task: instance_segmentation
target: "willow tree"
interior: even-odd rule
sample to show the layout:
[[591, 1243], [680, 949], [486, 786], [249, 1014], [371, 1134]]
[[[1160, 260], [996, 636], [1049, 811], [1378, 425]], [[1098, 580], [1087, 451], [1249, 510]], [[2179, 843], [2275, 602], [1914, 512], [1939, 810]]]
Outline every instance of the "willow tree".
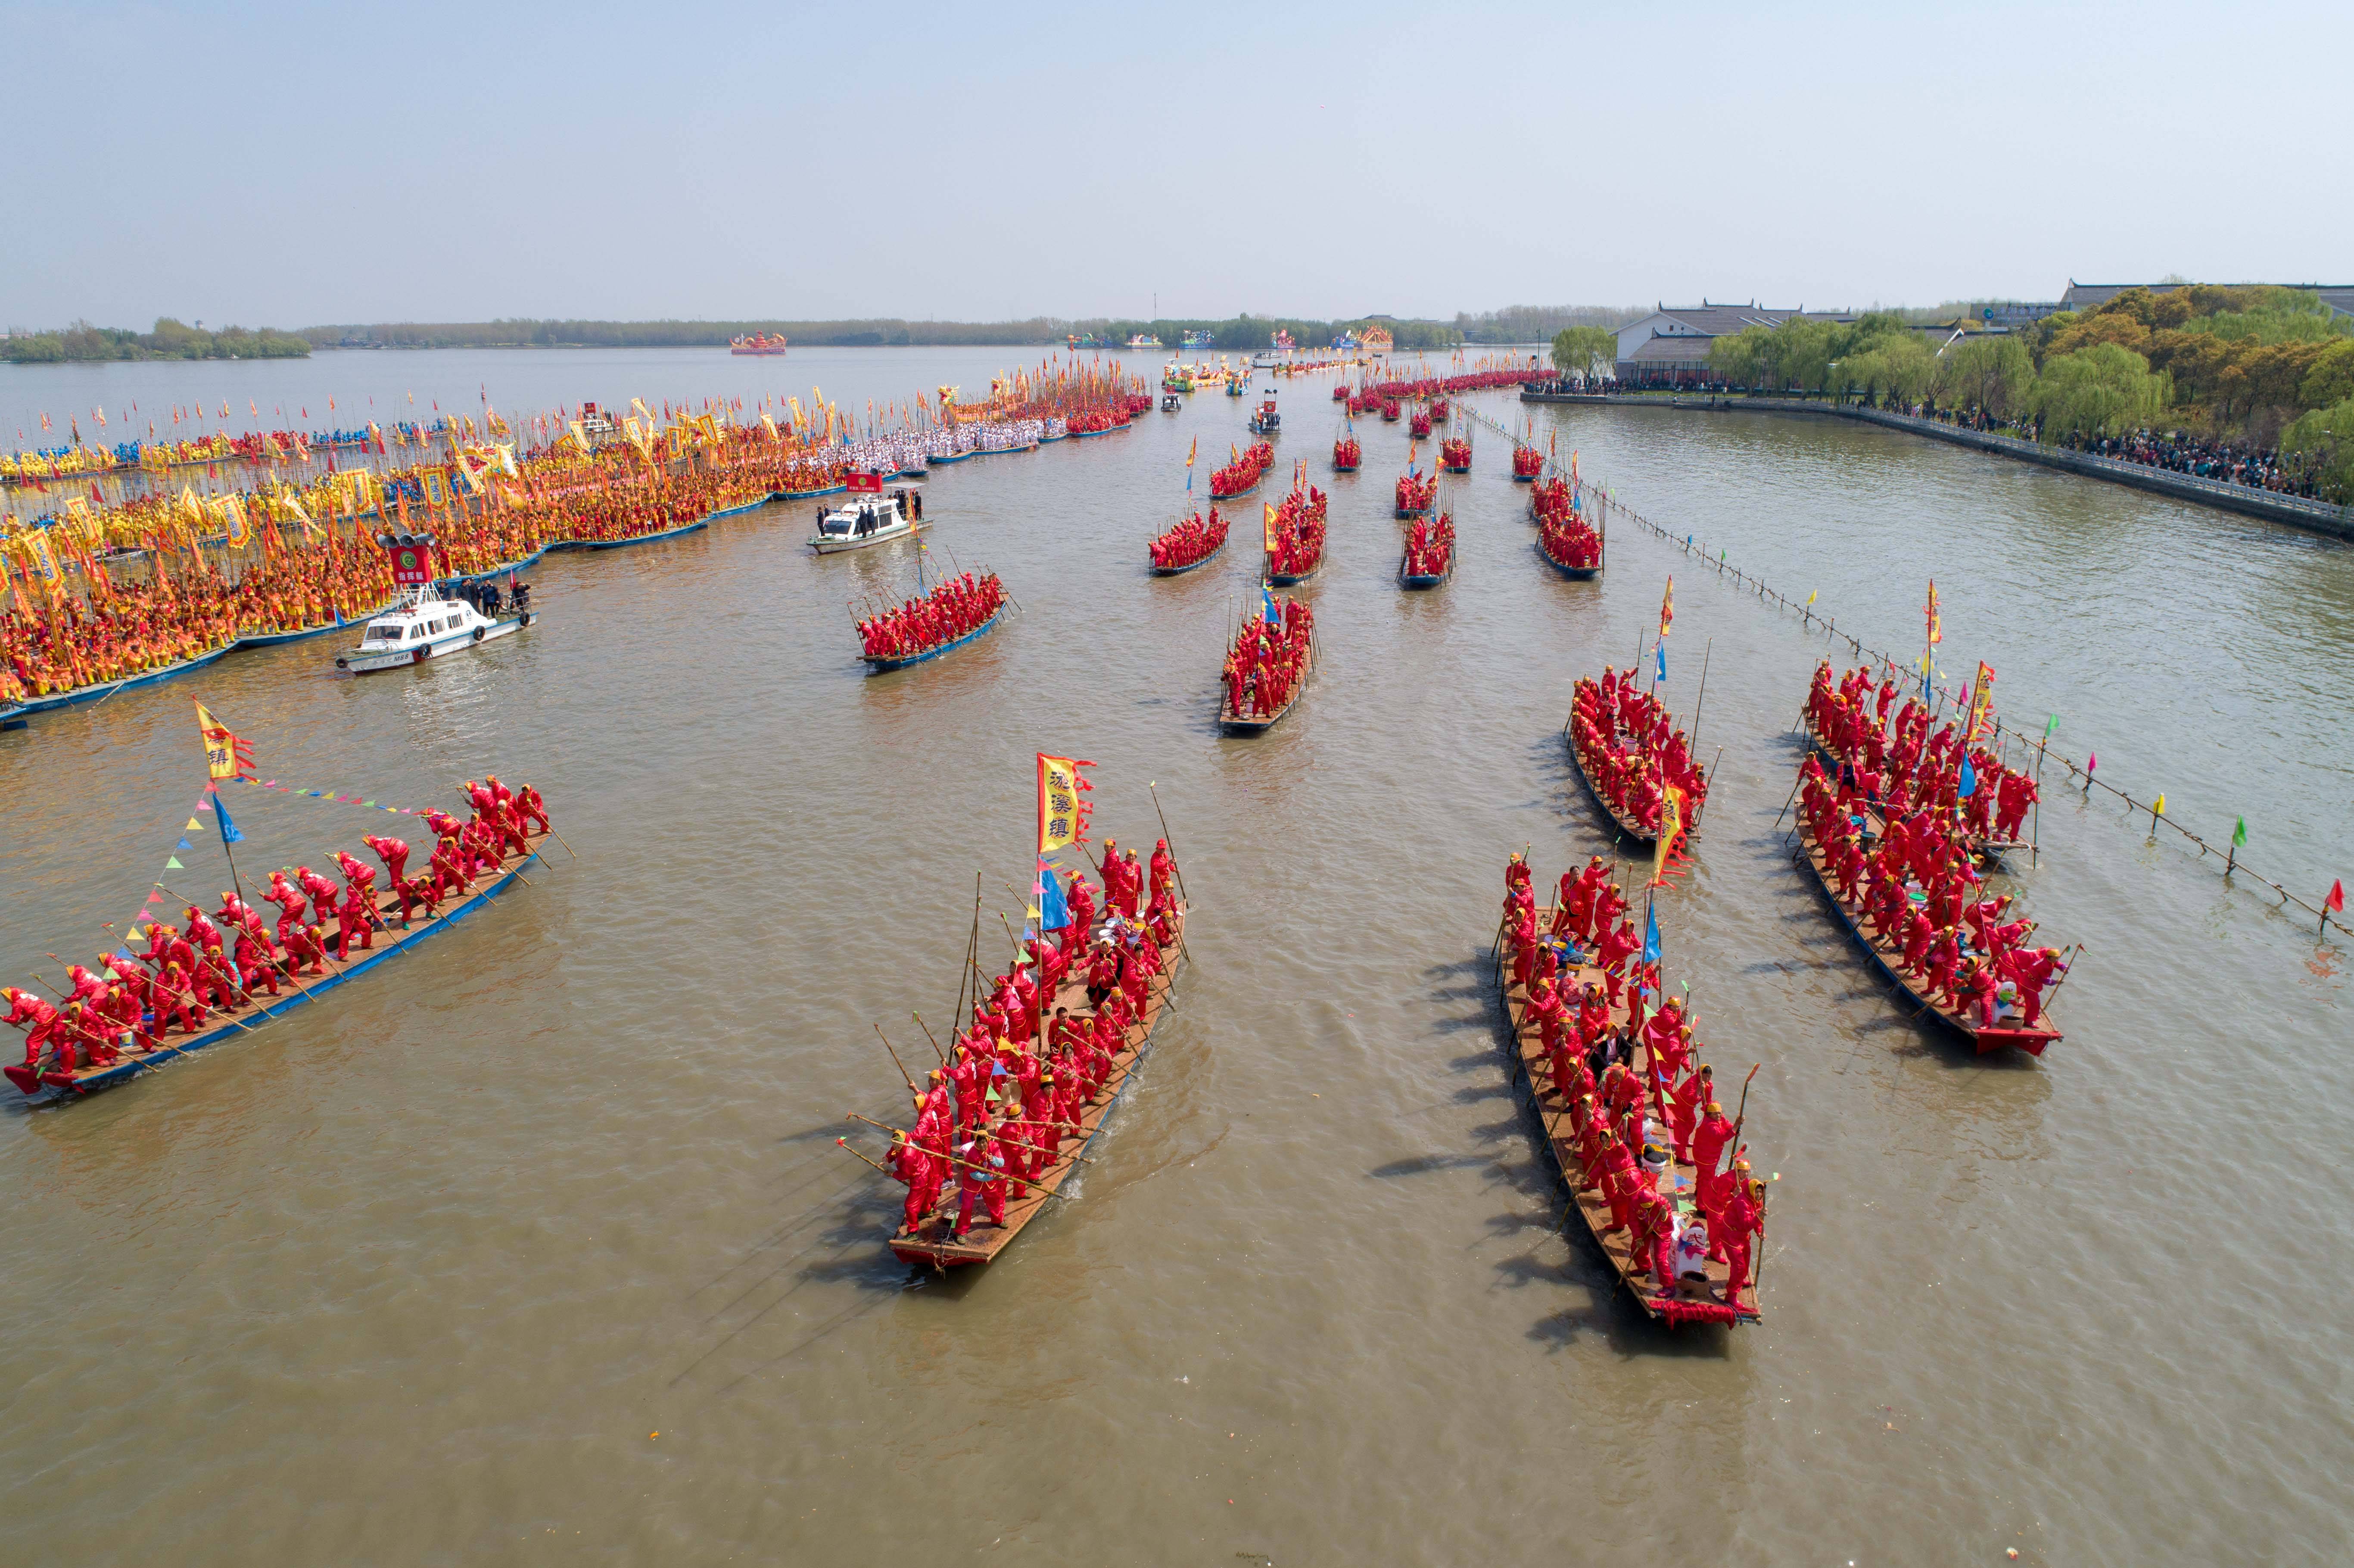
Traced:
[[1616, 362], [1617, 334], [1607, 328], [1588, 325], [1565, 327], [1553, 337], [1550, 354], [1555, 368], [1565, 377], [1596, 378], [1607, 374]]
[[2279, 442], [2285, 467], [2314, 471], [2322, 498], [2343, 504], [2354, 501], [2354, 396], [2336, 404], [2308, 412], [2286, 428]]
[[2005, 335], [1973, 339], [1947, 348], [1938, 358], [1933, 389], [1939, 400], [1953, 407], [1977, 407], [1996, 419], [2008, 419], [2020, 410], [2027, 391], [2034, 377], [2032, 360], [2026, 344], [2016, 337]]
[[2085, 437], [2122, 435], [2159, 420], [2172, 400], [2171, 379], [2163, 372], [2153, 373], [2144, 356], [2115, 344], [2101, 344], [2075, 352], [2049, 357], [2027, 396], [2027, 406], [2041, 418], [2047, 434]]

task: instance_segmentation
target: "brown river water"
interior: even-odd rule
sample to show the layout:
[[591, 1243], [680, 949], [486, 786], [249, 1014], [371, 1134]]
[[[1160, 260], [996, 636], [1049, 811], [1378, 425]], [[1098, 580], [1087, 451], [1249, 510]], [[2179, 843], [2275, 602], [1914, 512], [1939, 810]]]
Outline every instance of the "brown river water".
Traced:
[[[1186, 443], [1241, 440], [1246, 401], [1207, 394], [1128, 433], [947, 469], [928, 488], [933, 557], [1000, 569], [1023, 613], [947, 661], [868, 679], [843, 604], [913, 586], [907, 546], [815, 560], [800, 505], [635, 551], [550, 557], [532, 572], [544, 625], [472, 654], [355, 683], [319, 642], [252, 654], [0, 737], [0, 963], [17, 984], [136, 909], [202, 782], [191, 695], [256, 741], [262, 777], [421, 807], [482, 769], [540, 784], [569, 843], [489, 910], [266, 1029], [81, 1105], [0, 1119], [10, 1230], [0, 1310], [8, 1562], [99, 1564], [844, 1562], [878, 1550], [1043, 1563], [1514, 1563], [1733, 1552], [1754, 1563], [2329, 1563], [2347, 1559], [2354, 1216], [2343, 1128], [2347, 947], [2047, 773], [2040, 858], [2008, 877], [2052, 939], [2090, 945], [2055, 1006], [2068, 1036], [2043, 1059], [1975, 1057], [1893, 1006], [1772, 827], [1799, 755], [1788, 728], [1827, 638], [1630, 526], [1613, 529], [1606, 577], [1573, 585], [1544, 567], [1492, 433], [1453, 493], [1460, 567], [1433, 594], [1395, 589], [1403, 428], [1363, 422], [1364, 471], [1333, 480], [1322, 384], [1289, 389], [1280, 453], [1334, 492], [1329, 564], [1312, 583], [1322, 662], [1299, 710], [1266, 738], [1221, 740], [1212, 721], [1227, 618], [1253, 592], [1255, 501], [1216, 566], [1153, 581], [1143, 543], [1175, 510]], [[1991, 662], [2006, 716], [2080, 756], [2221, 843], [2244, 814], [2252, 863], [2314, 897], [2354, 867], [2354, 553], [2269, 525], [1843, 423], [1605, 408], [1539, 412], [1627, 501], [1890, 649], [1915, 645], [1924, 578], [1939, 581], [1952, 667]], [[1720, 1077], [1760, 1063], [1746, 1131], [1775, 1186], [1758, 1328], [1671, 1332], [1648, 1325], [1561, 1219], [1563, 1194], [1507, 1079], [1488, 957], [1505, 855], [1529, 842], [1543, 882], [1609, 843], [1558, 738], [1574, 677], [1628, 656], [1677, 573], [1668, 694], [1689, 715], [1708, 651], [1701, 751], [1724, 754], [1693, 867], [1659, 903], [1670, 985], [1690, 985]], [[883, 1248], [899, 1192], [833, 1146], [849, 1109], [888, 1118], [903, 1102], [875, 1022], [912, 1065], [950, 1011], [980, 872], [986, 954], [1028, 868], [1034, 750], [1095, 758], [1098, 831], [1149, 846], [1157, 779], [1194, 906], [1177, 1005], [1083, 1180], [988, 1270], [938, 1277]], [[783, 367], [654, 355], [369, 355], [387, 379], [541, 376], [507, 404], [825, 382], [845, 400], [984, 378], [1008, 354], [800, 352]], [[319, 857], [397, 818], [239, 789], [240, 870]], [[228, 885], [202, 838], [176, 889]], [[332, 357], [236, 375], [346, 376]]]

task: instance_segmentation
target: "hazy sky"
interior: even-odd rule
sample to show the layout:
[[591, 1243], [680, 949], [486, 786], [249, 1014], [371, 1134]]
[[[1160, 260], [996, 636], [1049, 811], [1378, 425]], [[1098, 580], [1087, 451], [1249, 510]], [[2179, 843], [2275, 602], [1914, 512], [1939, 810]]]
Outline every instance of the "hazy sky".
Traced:
[[0, 117], [11, 152], [10, 214], [0, 247], [0, 325], [147, 324], [157, 315], [272, 324], [517, 316], [772, 318], [1077, 315], [1261, 313], [1448, 315], [1508, 304], [1751, 299], [1821, 307], [1991, 295], [2050, 299], [2067, 280], [2354, 281], [2354, 144], [2343, 122], [2354, 7], [2021, 5], [2016, 7], [1449, 5], [461, 5], [11, 4], [0, 5], [12, 68]]

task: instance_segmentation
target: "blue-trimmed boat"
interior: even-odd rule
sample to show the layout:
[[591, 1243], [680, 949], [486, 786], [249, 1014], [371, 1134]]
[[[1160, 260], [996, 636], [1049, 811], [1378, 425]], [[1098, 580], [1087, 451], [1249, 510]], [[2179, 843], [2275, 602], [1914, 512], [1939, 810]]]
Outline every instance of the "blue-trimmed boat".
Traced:
[[1149, 568], [1151, 576], [1161, 577], [1184, 575], [1206, 566], [1216, 560], [1223, 552], [1225, 542], [1223, 538], [1216, 546], [1200, 559], [1183, 566], [1166, 567], [1154, 565]]
[[710, 518], [705, 517], [667, 530], [623, 539], [605, 540], [591, 539], [551, 541], [546, 547], [550, 550], [586, 550], [599, 551], [641, 546], [674, 538], [707, 528]]
[[989, 633], [1004, 618], [1008, 606], [1002, 605], [985, 621], [954, 641], [912, 655], [899, 656], [862, 655], [874, 675], [888, 673], [939, 658]]
[[965, 461], [979, 454], [979, 449], [946, 453], [928, 453], [926, 460], [928, 465], [941, 465]]
[[1075, 439], [1087, 439], [1105, 436], [1128, 430], [1133, 427], [1130, 421], [1122, 421], [1097, 430], [1080, 431], [1066, 431], [1067, 435]]
[[379, 895], [378, 913], [387, 942], [341, 963], [329, 955], [323, 975], [302, 979], [276, 998], [264, 997], [209, 1016], [209, 1028], [196, 1035], [162, 1043], [152, 1052], [124, 1052], [120, 1061], [102, 1066], [84, 1066], [67, 1073], [53, 1066], [33, 1082], [27, 1069], [11, 1065], [5, 1072], [17, 1086], [50, 1104], [69, 1101], [128, 1081], [154, 1068], [245, 1033], [399, 954], [480, 908], [510, 886], [523, 868], [535, 860], [547, 834], [526, 834], [527, 851], [509, 853], [497, 870], [479, 874], [462, 892], [453, 895], [454, 905], [402, 932], [392, 929], [399, 915], [399, 900], [390, 894]]
[[1406, 570], [1407, 556], [1402, 555], [1397, 579], [1401, 588], [1407, 590], [1427, 590], [1440, 586], [1451, 577], [1454, 562], [1453, 551], [1450, 546], [1445, 568], [1437, 574], [1413, 574]]
[[64, 692], [31, 698], [0, 716], [37, 714], [102, 699], [118, 692], [154, 684], [213, 663], [236, 649], [239, 643], [232, 642], [185, 661], [112, 682], [96, 683]]

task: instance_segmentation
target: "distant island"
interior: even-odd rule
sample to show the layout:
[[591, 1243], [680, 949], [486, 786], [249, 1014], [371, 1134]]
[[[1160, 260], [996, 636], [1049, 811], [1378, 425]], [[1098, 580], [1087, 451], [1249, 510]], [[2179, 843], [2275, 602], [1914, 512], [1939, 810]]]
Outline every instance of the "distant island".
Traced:
[[66, 328], [0, 340], [0, 357], [16, 365], [98, 361], [304, 358], [313, 351], [311, 339], [270, 328], [249, 329], [235, 326], [210, 331], [167, 317], [158, 319], [151, 332], [143, 334], [129, 329], [99, 327], [81, 320]]

